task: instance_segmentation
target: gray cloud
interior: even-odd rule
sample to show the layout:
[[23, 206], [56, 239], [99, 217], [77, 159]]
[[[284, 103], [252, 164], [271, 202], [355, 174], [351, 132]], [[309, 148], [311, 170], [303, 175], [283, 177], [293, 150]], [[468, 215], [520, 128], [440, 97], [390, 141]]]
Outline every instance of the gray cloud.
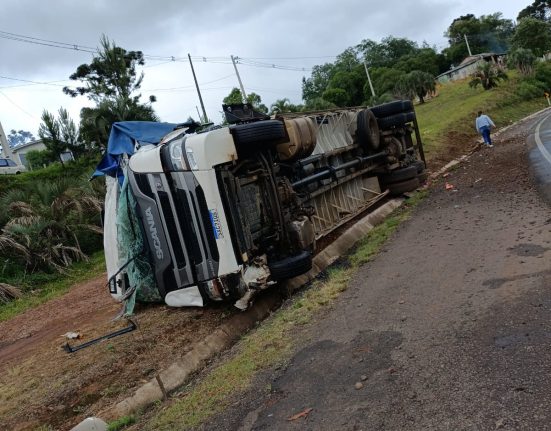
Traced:
[[[233, 54], [246, 58], [264, 58], [257, 61], [306, 67], [334, 60], [320, 57], [336, 55], [365, 39], [379, 40], [385, 36], [407, 37], [420, 43], [425, 41], [442, 49], [446, 43], [443, 33], [454, 18], [469, 13], [479, 15], [502, 11], [507, 18], [513, 18], [525, 5], [513, 5], [495, 0], [482, 2], [474, 0], [385, 0], [348, 0], [334, 1], [284, 0], [269, 3], [250, 0], [185, 0], [133, 0], [105, 1], [51, 0], [47, 2], [28, 0], [3, 0], [0, 18], [0, 30], [50, 40], [95, 47], [103, 33], [127, 49], [139, 49], [150, 55], [185, 57], [188, 52], [195, 56], [228, 57]], [[91, 61], [90, 54], [13, 41], [0, 38], [0, 76], [45, 82], [67, 79], [80, 63]], [[67, 107], [76, 119], [84, 99], [70, 99], [62, 94], [59, 87], [34, 85], [15, 87], [24, 83], [0, 79], [0, 119], [5, 129], [20, 128], [36, 131], [42, 109], [54, 111], [62, 105]], [[180, 121], [190, 115], [197, 116], [195, 107], [198, 103], [188, 65], [184, 62], [161, 64], [157, 61], [148, 60], [145, 70], [144, 95], [155, 93], [159, 99], [156, 109], [164, 121]], [[301, 77], [310, 74], [302, 72], [276, 70], [239, 65], [246, 90], [259, 93], [267, 105], [279, 98], [288, 97], [295, 103], [301, 102]], [[208, 62], [196, 62], [196, 70], [203, 89], [207, 110], [217, 121], [221, 100], [237, 84], [231, 64]], [[302, 57], [289, 61], [281, 57]]]

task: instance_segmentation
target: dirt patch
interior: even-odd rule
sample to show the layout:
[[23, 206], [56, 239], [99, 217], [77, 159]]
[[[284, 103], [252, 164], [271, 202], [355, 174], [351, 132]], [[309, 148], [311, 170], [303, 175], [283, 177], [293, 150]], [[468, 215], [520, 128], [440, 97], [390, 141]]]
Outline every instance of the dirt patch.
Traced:
[[76, 286], [67, 294], [0, 324], [0, 331], [3, 335], [0, 342], [0, 429], [32, 430], [43, 424], [58, 429], [69, 429], [81, 420], [126, 397], [135, 389], [189, 350], [190, 346], [210, 333], [227, 317], [235, 313], [229, 306], [215, 307], [207, 309], [172, 309], [162, 305], [137, 308], [136, 319], [140, 329], [71, 354], [66, 353], [62, 347], [66, 340], [60, 336], [69, 331], [80, 332], [81, 338], [70, 343], [78, 344], [125, 326], [126, 321], [112, 321], [121, 306], [112, 300], [104, 288], [105, 275], [86, 283]]

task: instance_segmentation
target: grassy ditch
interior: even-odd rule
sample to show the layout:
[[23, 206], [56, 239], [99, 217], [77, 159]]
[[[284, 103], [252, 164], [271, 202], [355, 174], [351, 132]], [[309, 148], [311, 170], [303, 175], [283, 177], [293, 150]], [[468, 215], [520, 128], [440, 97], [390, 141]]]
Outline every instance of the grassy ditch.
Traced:
[[357, 268], [373, 258], [402, 222], [410, 217], [411, 210], [426, 196], [427, 192], [418, 192], [402, 207], [397, 210], [381, 224], [377, 226], [362, 240], [348, 257], [347, 264], [328, 269], [326, 278], [316, 280], [312, 285], [255, 330], [243, 338], [238, 344], [231, 358], [215, 368], [193, 386], [185, 388], [168, 407], [154, 410], [152, 417], [138, 425], [139, 429], [156, 430], [190, 429], [199, 425], [231, 404], [240, 394], [250, 388], [257, 372], [279, 365], [289, 359], [301, 335], [297, 329], [311, 322], [347, 288], [348, 282]]
[[[14, 280], [9, 280], [9, 283], [27, 287], [28, 291], [22, 298], [0, 305], [0, 321], [8, 320], [16, 315], [57, 297], [68, 291], [71, 286], [77, 283], [88, 280], [97, 276], [105, 271], [105, 262], [103, 252], [96, 252], [90, 256], [89, 260], [76, 263], [63, 274], [56, 273], [50, 274], [39, 273], [22, 275]], [[34, 291], [31, 286], [35, 286]]]

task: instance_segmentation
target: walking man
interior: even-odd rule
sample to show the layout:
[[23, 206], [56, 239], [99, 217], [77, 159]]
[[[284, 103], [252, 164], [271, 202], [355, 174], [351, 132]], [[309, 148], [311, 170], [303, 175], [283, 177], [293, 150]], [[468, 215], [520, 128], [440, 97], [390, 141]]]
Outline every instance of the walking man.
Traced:
[[475, 122], [475, 126], [477, 131], [483, 136], [484, 142], [487, 147], [493, 147], [490, 135], [491, 129], [493, 127], [495, 127], [495, 125], [491, 119], [486, 115], [481, 112], [483, 111], [478, 111], [478, 115]]

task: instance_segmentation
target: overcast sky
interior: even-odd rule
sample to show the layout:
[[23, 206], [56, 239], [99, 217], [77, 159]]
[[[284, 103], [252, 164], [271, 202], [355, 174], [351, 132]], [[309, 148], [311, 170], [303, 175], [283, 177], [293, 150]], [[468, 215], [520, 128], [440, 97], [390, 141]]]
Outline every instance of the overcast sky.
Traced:
[[246, 92], [257, 92], [268, 107], [277, 99], [287, 97], [294, 103], [301, 103], [301, 79], [313, 65], [334, 61], [334, 56], [365, 39], [379, 41], [386, 36], [405, 37], [420, 43], [425, 41], [441, 50], [448, 45], [443, 34], [454, 18], [470, 13], [478, 16], [501, 12], [505, 18], [514, 19], [532, 0], [297, 0], [266, 2], [250, 0], [156, 0], [47, 0], [1, 0], [0, 31], [34, 38], [35, 43], [20, 42], [16, 37], [0, 33], [0, 121], [7, 135], [11, 129], [31, 131], [36, 137], [43, 109], [54, 112], [62, 106], [68, 109], [73, 119], [78, 120], [80, 108], [88, 103], [84, 97], [73, 99], [62, 93], [62, 87], [72, 83], [66, 80], [79, 64], [90, 62], [92, 54], [72, 49], [61, 49], [48, 46], [44, 40], [96, 48], [103, 33], [125, 49], [143, 51], [147, 56], [142, 93], [144, 100], [152, 93], [159, 99], [153, 106], [163, 122], [184, 122], [190, 115], [196, 118], [199, 104], [188, 61], [159, 60], [150, 57], [187, 58], [188, 52], [193, 57], [204, 57], [205, 61], [194, 60], [194, 66], [202, 91], [207, 114], [217, 122], [221, 120], [221, 101], [238, 83], [230, 59], [230, 54], [247, 60], [307, 70], [286, 70], [237, 64]]

